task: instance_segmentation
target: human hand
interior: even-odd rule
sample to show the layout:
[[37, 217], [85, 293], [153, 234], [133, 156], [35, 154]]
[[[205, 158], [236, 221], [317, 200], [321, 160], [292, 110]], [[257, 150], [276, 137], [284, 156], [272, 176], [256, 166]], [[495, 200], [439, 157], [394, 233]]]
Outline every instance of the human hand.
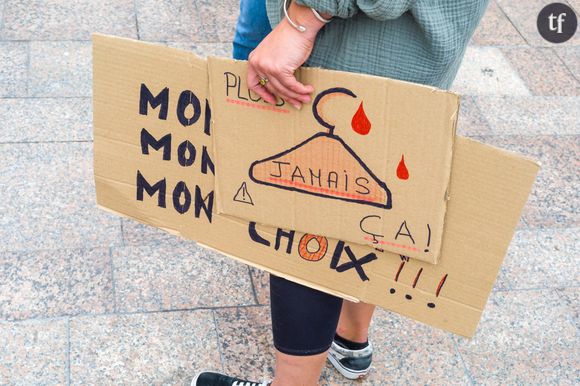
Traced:
[[[310, 95], [315, 89], [310, 85], [305, 85], [297, 81], [294, 73], [308, 58], [312, 51], [316, 35], [324, 24], [313, 15], [310, 9], [292, 2], [288, 10], [289, 14], [293, 21], [306, 27], [306, 32], [300, 32], [284, 19], [264, 39], [250, 55], [247, 76], [248, 87], [269, 103], [276, 104], [276, 96], [280, 97], [299, 110], [302, 104], [310, 102]], [[263, 87], [260, 83], [260, 79], [267, 79], [267, 83]]]

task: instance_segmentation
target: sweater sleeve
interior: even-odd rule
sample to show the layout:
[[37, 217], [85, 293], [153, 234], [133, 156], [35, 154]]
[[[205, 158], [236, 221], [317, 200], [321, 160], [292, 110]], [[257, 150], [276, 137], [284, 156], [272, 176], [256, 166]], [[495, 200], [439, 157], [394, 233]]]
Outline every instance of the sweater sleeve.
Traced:
[[329, 14], [341, 18], [348, 18], [352, 17], [360, 11], [364, 13], [372, 19], [383, 21], [397, 18], [406, 12], [410, 10], [413, 4], [417, 0], [296, 0], [297, 3], [303, 5], [313, 8], [320, 12]]

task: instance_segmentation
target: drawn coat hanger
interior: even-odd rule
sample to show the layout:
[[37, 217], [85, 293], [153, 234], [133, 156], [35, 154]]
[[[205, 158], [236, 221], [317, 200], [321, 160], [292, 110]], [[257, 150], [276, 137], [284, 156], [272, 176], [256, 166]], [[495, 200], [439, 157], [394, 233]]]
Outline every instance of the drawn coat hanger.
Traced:
[[[249, 170], [250, 179], [257, 183], [287, 190], [328, 198], [335, 199], [388, 209], [392, 209], [392, 195], [387, 185], [376, 176], [365, 163], [343, 139], [334, 133], [335, 126], [330, 124], [323, 119], [318, 110], [318, 105], [324, 97], [331, 94], [340, 93], [356, 98], [353, 92], [344, 88], [330, 88], [317, 95], [312, 108], [315, 119], [328, 130], [314, 135], [295, 146], [272, 156], [252, 163]], [[353, 129], [363, 135], [367, 134], [370, 127], [361, 129], [359, 124], [355, 124], [353, 117]], [[356, 116], [360, 115], [361, 106]]]

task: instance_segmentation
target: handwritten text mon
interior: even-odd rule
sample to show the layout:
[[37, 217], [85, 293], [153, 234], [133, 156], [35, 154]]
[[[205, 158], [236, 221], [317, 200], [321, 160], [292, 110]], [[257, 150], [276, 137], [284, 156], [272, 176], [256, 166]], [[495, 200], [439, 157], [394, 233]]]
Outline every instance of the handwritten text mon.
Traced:
[[[172, 134], [168, 133], [158, 138], [152, 135], [145, 127], [140, 130], [140, 142], [141, 154], [149, 156], [151, 150], [162, 153], [162, 161], [170, 161], [175, 158], [181, 167], [191, 167], [197, 163], [203, 176], [210, 173], [215, 176], [215, 169], [210, 152], [205, 145], [200, 147], [187, 140], [183, 141], [178, 145], [174, 156], [173, 152], [175, 148], [173, 141]], [[204, 194], [200, 185], [195, 184], [192, 191], [185, 181], [179, 181], [174, 186], [170, 196], [174, 209], [181, 214], [187, 213], [193, 204], [195, 218], [199, 218], [202, 212], [211, 224], [214, 198], [214, 191]], [[191, 90], [184, 90], [179, 95], [176, 107], [176, 118], [183, 127], [188, 127], [198, 123], [203, 116], [203, 131], [206, 136], [211, 136], [211, 109], [206, 98], [203, 113], [199, 99]], [[170, 106], [170, 90], [166, 86], [155, 96], [146, 85], [142, 84], [140, 89], [139, 108], [139, 114], [148, 116], [151, 110], [158, 110], [158, 120], [167, 120]], [[167, 204], [168, 183], [166, 177], [152, 182], [145, 177], [143, 171], [137, 169], [136, 180], [136, 200], [144, 201], [145, 192], [150, 197], [157, 195], [157, 207], [166, 208]]]

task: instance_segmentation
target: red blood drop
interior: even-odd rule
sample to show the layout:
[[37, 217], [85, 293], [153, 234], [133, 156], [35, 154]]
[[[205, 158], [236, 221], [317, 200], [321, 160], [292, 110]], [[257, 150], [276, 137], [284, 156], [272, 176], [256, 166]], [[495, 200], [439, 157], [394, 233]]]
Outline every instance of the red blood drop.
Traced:
[[371, 128], [371, 123], [367, 117], [364, 110], [362, 101], [357, 111], [352, 118], [351, 125], [354, 131], [361, 135], [365, 135], [369, 133]]
[[409, 177], [409, 172], [405, 164], [404, 157], [404, 155], [402, 155], [402, 157], [398, 165], [397, 170], [397, 177], [402, 180], [407, 180]]

